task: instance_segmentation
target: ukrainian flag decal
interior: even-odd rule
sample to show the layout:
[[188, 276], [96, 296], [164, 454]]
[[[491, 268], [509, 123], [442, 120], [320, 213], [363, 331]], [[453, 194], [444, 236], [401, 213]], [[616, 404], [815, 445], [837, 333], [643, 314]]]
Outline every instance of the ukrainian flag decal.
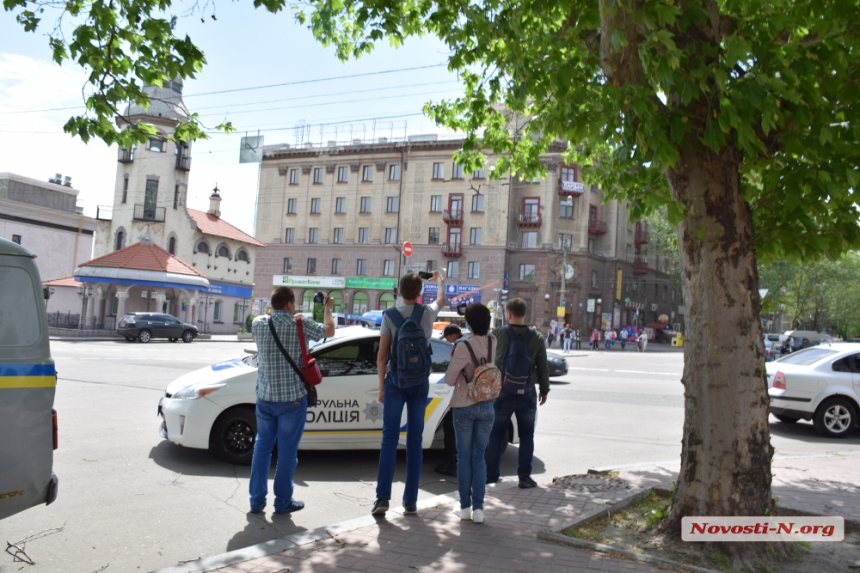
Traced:
[[56, 372], [54, 364], [0, 364], [0, 389], [43, 388], [56, 387]]

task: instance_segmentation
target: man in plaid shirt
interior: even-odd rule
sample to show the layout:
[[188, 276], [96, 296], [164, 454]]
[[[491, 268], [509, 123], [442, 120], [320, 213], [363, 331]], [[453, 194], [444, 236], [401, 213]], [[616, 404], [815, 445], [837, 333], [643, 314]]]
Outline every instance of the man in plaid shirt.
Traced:
[[[257, 430], [252, 460], [250, 482], [250, 505], [252, 514], [262, 512], [266, 504], [268, 475], [274, 446], [278, 442], [278, 458], [273, 489], [275, 513], [290, 513], [304, 508], [304, 502], [293, 499], [293, 476], [297, 463], [297, 450], [305, 426], [307, 403], [305, 387], [292, 367], [280, 351], [270, 331], [269, 320], [273, 323], [278, 336], [287, 352], [296, 364], [301, 367], [301, 348], [295, 317], [295, 294], [289, 287], [278, 287], [271, 295], [272, 316], [259, 316], [252, 322], [252, 334], [258, 350], [258, 378], [256, 388], [256, 408]], [[332, 314], [333, 299], [327, 296], [325, 303], [324, 326], [304, 317], [302, 321], [306, 341], [334, 336], [335, 324]]]

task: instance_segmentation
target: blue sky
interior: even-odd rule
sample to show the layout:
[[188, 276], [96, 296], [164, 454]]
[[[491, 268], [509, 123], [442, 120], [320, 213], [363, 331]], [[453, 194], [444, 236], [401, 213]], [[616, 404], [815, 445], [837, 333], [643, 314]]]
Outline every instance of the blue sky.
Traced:
[[[454, 97], [460, 93], [457, 77], [446, 70], [446, 47], [433, 37], [408, 40], [399, 50], [382, 44], [369, 55], [342, 64], [330, 48], [323, 48], [304, 27], [297, 24], [289, 11], [275, 16], [263, 10], [255, 10], [250, 2], [208, 3], [204, 14], [184, 15], [180, 8], [176, 34], [188, 34], [206, 55], [208, 63], [196, 79], [186, 81], [183, 94], [187, 108], [198, 113], [207, 127], [231, 120], [238, 133], [232, 135], [214, 134], [210, 140], [193, 143], [188, 207], [207, 210], [209, 195], [216, 182], [223, 196], [221, 217], [252, 234], [258, 166], [238, 163], [239, 140], [244, 133], [265, 135], [265, 144], [295, 143], [295, 125], [306, 123], [313, 141], [332, 140], [335, 123], [341, 140], [351, 128], [352, 137], [371, 137], [375, 126], [377, 136], [443, 132], [420, 113], [426, 101]], [[44, 180], [58, 173], [72, 177], [72, 186], [80, 191], [79, 202], [87, 215], [94, 216], [97, 206], [111, 204], [117, 165], [115, 149], [95, 140], [86, 145], [62, 132], [62, 125], [76, 110], [42, 111], [70, 107], [83, 110], [81, 91], [86, 77], [81, 69], [69, 62], [60, 67], [52, 62], [45, 32], [25, 33], [9, 11], [0, 13], [0, 141], [0, 170]], [[246, 89], [295, 82], [307, 82], [280, 87]], [[46, 18], [44, 28], [54, 27]], [[227, 90], [241, 91], [203, 95]]]

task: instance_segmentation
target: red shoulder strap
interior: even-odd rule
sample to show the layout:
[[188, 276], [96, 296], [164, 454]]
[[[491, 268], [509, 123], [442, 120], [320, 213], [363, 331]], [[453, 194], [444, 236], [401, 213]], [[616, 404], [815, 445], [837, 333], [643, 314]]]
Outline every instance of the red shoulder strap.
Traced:
[[299, 313], [295, 318], [297, 325], [300, 343], [301, 352], [302, 356], [302, 362], [303, 368], [307, 361], [307, 353], [306, 342], [303, 328], [302, 317]]

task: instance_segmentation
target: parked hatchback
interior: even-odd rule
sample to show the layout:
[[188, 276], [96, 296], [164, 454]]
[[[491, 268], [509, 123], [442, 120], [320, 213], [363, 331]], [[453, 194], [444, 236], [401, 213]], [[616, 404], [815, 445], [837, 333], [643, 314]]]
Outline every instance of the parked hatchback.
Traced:
[[184, 343], [190, 343], [198, 334], [198, 327], [182, 322], [168, 314], [140, 312], [126, 315], [119, 321], [116, 332], [130, 342], [137, 340], [146, 343], [155, 338], [165, 338], [173, 342], [181, 339]]

